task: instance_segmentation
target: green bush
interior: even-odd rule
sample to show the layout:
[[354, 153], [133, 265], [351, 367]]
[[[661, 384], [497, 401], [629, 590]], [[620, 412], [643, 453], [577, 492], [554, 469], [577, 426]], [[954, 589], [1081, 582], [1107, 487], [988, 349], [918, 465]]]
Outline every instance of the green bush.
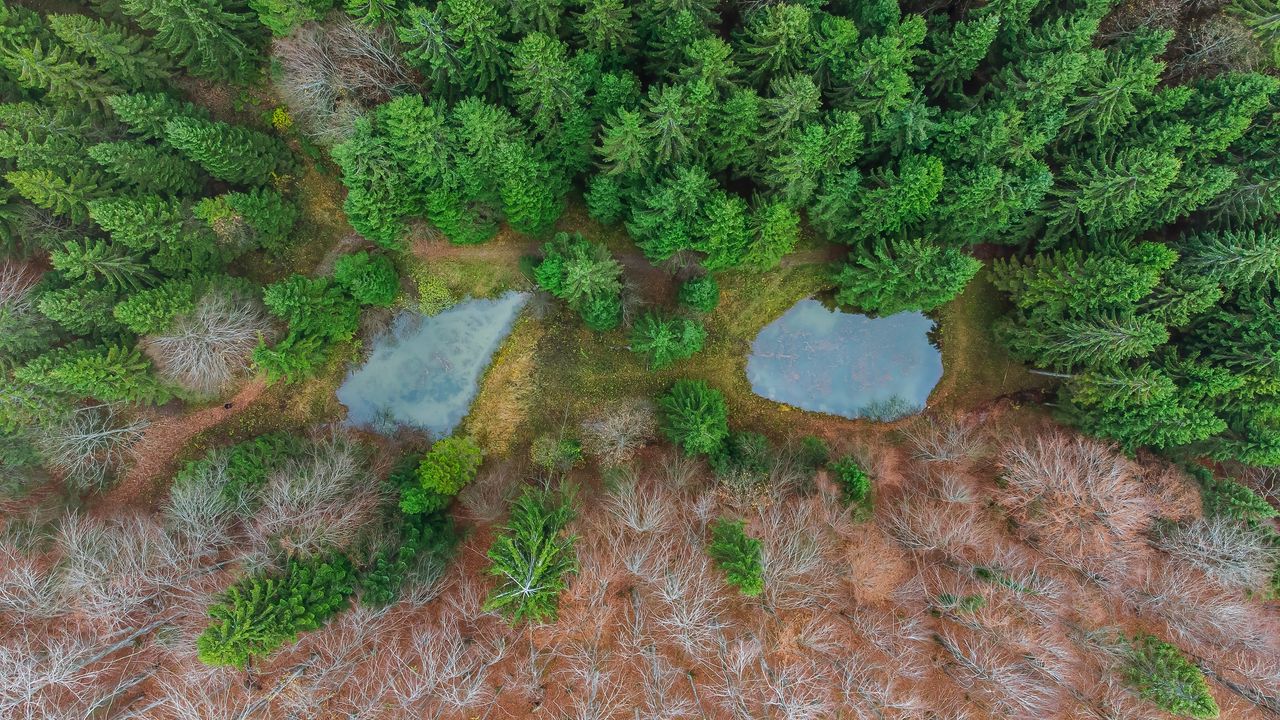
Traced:
[[577, 570], [576, 537], [567, 533], [567, 527], [576, 515], [570, 494], [527, 488], [512, 506], [510, 518], [503, 532], [496, 537], [488, 553], [491, 563], [487, 573], [499, 578], [499, 585], [490, 594], [484, 606], [484, 610], [497, 610], [505, 614], [513, 625], [522, 621], [543, 622], [556, 619], [559, 595], [566, 585], [566, 575]]
[[1193, 718], [1218, 718], [1219, 709], [1211, 694], [1203, 673], [1183, 656], [1176, 647], [1151, 635], [1141, 635], [1133, 638], [1125, 674], [1128, 681], [1138, 689], [1139, 694], [1167, 712]]
[[428, 273], [424, 267], [413, 274], [418, 290], [418, 309], [421, 314], [428, 316], [434, 316], [456, 304], [457, 299], [444, 281], [438, 277]]
[[690, 279], [679, 287], [678, 299], [681, 304], [697, 312], [708, 313], [714, 310], [720, 300], [720, 290], [717, 281], [710, 275], [704, 275]]
[[620, 323], [622, 314], [621, 291], [622, 267], [603, 245], [587, 241], [579, 233], [556, 233], [553, 240], [543, 246], [543, 258], [534, 269], [534, 280], [540, 287], [565, 302], [581, 315], [584, 321], [593, 331], [613, 330]]
[[371, 255], [364, 251], [342, 256], [335, 264], [334, 277], [338, 284], [342, 287], [360, 304], [388, 307], [394, 303], [399, 292], [399, 279], [395, 268], [390, 259], [382, 255]]
[[647, 356], [651, 369], [662, 369], [677, 361], [691, 357], [703, 348], [707, 336], [706, 331], [700, 322], [684, 318], [665, 318], [651, 311], [642, 317], [633, 326], [631, 340], [631, 350]]
[[773, 460], [773, 450], [767, 438], [761, 434], [747, 431], [731, 431], [722, 446], [715, 452], [710, 454], [709, 460], [720, 483], [740, 495], [750, 495], [765, 485]]
[[318, 629], [325, 621], [345, 608], [354, 590], [354, 568], [346, 556], [336, 555], [306, 560], [290, 559], [281, 575], [255, 575], [229, 588], [223, 599], [209, 608], [209, 614], [213, 621], [196, 640], [198, 656], [206, 665], [244, 667], [251, 658], [267, 656], [283, 645], [296, 640], [298, 633]]
[[415, 569], [429, 562], [443, 562], [456, 546], [460, 537], [450, 518], [442, 511], [402, 515], [399, 531], [394, 541], [374, 554], [369, 566], [360, 576], [361, 603], [373, 607], [386, 606], [396, 601], [405, 582]]
[[530, 459], [537, 466], [547, 471], [565, 472], [582, 463], [583, 459], [583, 451], [581, 443], [577, 440], [572, 438], [558, 438], [549, 434], [543, 434], [535, 438], [530, 448]]
[[440, 509], [446, 506], [459, 491], [475, 477], [483, 458], [481, 448], [471, 439], [463, 437], [448, 437], [436, 442], [422, 459], [417, 470], [417, 485], [402, 491], [400, 506], [405, 513], [421, 513]]
[[203, 474], [218, 472], [224, 480], [223, 495], [233, 501], [242, 501], [252, 497], [265, 483], [270, 473], [279, 468], [299, 450], [301, 443], [297, 438], [286, 433], [270, 433], [223, 448], [212, 450], [202, 458], [188, 462], [175, 476], [174, 483], [181, 484], [192, 481]]
[[120, 323], [134, 332], [143, 335], [159, 332], [169, 327], [177, 316], [191, 312], [195, 306], [195, 286], [188, 280], [170, 280], [158, 286], [134, 293], [113, 307], [113, 315]]
[[829, 465], [834, 479], [841, 492], [842, 499], [846, 505], [869, 505], [871, 489], [870, 478], [866, 472], [860, 468], [856, 461], [850, 457], [845, 457]]
[[1202, 481], [1202, 502], [1205, 515], [1219, 515], [1254, 524], [1263, 522], [1280, 514], [1268, 501], [1243, 484], [1228, 478], [1215, 478], [1210, 473]]
[[662, 430], [670, 440], [679, 446], [689, 455], [719, 453], [729, 434], [726, 403], [722, 394], [701, 380], [678, 380], [667, 392], [658, 399]]
[[724, 519], [718, 519], [711, 526], [712, 536], [708, 548], [708, 553], [720, 569], [726, 573], [727, 581], [736, 588], [745, 596], [757, 596], [763, 589], [763, 581], [761, 559], [761, 544], [759, 540], [746, 535], [744, 522]]
[[801, 438], [797, 454], [797, 459], [803, 467], [814, 471], [830, 462], [830, 448], [824, 440], [815, 436], [809, 435]]

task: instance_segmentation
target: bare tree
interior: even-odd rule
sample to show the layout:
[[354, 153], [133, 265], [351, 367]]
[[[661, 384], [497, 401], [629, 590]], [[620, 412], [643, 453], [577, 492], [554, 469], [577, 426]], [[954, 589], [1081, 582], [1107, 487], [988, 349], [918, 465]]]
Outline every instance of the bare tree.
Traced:
[[297, 29], [290, 36], [275, 40], [272, 54], [282, 68], [276, 86], [306, 133], [323, 143], [336, 144], [347, 137], [356, 119], [367, 109], [382, 103], [414, 84], [412, 75], [397, 50], [394, 37], [389, 30], [357, 24], [345, 15], [325, 24], [309, 23]]
[[977, 637], [955, 632], [953, 628], [944, 627], [938, 635], [938, 641], [956, 662], [952, 676], [962, 688], [974, 693], [998, 712], [1011, 717], [1052, 717], [1060, 700], [1055, 688], [1051, 687], [1032, 664], [1008, 648], [981, 636]]
[[983, 440], [977, 428], [962, 421], [949, 418], [940, 420], [926, 414], [904, 427], [900, 430], [914, 450], [913, 455], [918, 459], [930, 462], [958, 462], [973, 459], [983, 450]]
[[142, 437], [150, 422], [142, 418], [125, 418], [108, 404], [73, 408], [69, 413], [37, 431], [34, 441], [49, 465], [62, 471], [68, 484], [79, 490], [99, 490], [107, 485], [126, 462], [133, 457], [133, 447]]
[[289, 462], [270, 476], [262, 492], [260, 507], [254, 515], [251, 531], [261, 546], [278, 543], [290, 551], [309, 554], [332, 548], [348, 547], [375, 518], [381, 499], [382, 488], [369, 480], [363, 460], [356, 446], [340, 436], [314, 443], [305, 455]]
[[1275, 653], [1278, 636], [1275, 618], [1258, 613], [1255, 607], [1235, 596], [1226, 594], [1201, 573], [1189, 568], [1154, 567], [1146, 569], [1138, 587], [1129, 589], [1126, 594], [1130, 602], [1138, 611], [1163, 621], [1175, 636], [1206, 650], [1229, 648]]
[[186, 543], [187, 550], [193, 557], [209, 557], [233, 541], [231, 525], [236, 516], [247, 509], [247, 499], [227, 493], [228, 479], [227, 455], [217, 454], [209, 462], [196, 465], [193, 472], [185, 473], [173, 485], [161, 511], [169, 528]]
[[1175, 526], [1156, 535], [1153, 543], [1176, 559], [1197, 569], [1226, 590], [1261, 590], [1270, 580], [1280, 556], [1280, 549], [1276, 548], [1266, 534], [1230, 518], [1214, 516]]
[[486, 464], [472, 482], [467, 485], [459, 494], [459, 500], [472, 518], [480, 522], [490, 523], [495, 521], [503, 515], [519, 491], [518, 472], [508, 463]]
[[30, 553], [23, 553], [16, 547], [7, 543], [0, 546], [0, 615], [6, 615], [18, 622], [29, 623], [52, 618], [67, 612], [70, 607], [69, 599], [62, 588], [59, 574], [47, 561]]
[[1006, 487], [998, 499], [1018, 523], [1021, 532], [1041, 548], [1082, 571], [1100, 575], [1122, 574], [1123, 563], [1140, 543], [1140, 535], [1150, 524], [1154, 508], [1144, 489], [1140, 468], [1112, 448], [1092, 440], [1060, 433], [1013, 440], [999, 458]]
[[676, 520], [675, 508], [677, 501], [664, 487], [653, 484], [642, 484], [634, 471], [629, 468], [622, 468], [614, 477], [614, 484], [607, 497], [607, 506], [612, 515], [630, 531], [638, 534], [667, 532]]
[[789, 611], [805, 607], [822, 606], [832, 598], [835, 579], [829, 571], [832, 548], [824, 527], [811, 514], [811, 505], [801, 500], [794, 500], [785, 504], [773, 504], [760, 509], [760, 524], [762, 541], [761, 562], [764, 582], [763, 599], [774, 612]]
[[274, 335], [272, 322], [261, 302], [246, 293], [231, 288], [215, 287], [207, 291], [197, 302], [193, 312], [177, 317], [168, 330], [142, 338], [141, 347], [154, 363], [160, 377], [194, 393], [215, 395], [226, 390], [250, 365], [252, 353], [262, 337]]
[[831, 717], [835, 709], [828, 677], [811, 658], [788, 661], [768, 667], [765, 676], [769, 691], [765, 705], [773, 710], [773, 715], [781, 720], [809, 720]]
[[615, 467], [628, 461], [636, 451], [656, 437], [657, 423], [654, 408], [647, 400], [634, 400], [615, 404], [584, 420], [581, 426], [585, 451], [606, 467]]
[[616, 670], [617, 659], [600, 632], [591, 632], [567, 642], [558, 649], [558, 654], [563, 662], [559, 674], [573, 690], [570, 699], [571, 712], [567, 715], [574, 720], [604, 720], [615, 716], [624, 706], [624, 686]]
[[720, 618], [721, 600], [715, 589], [719, 583], [711, 574], [709, 562], [699, 548], [686, 547], [674, 554], [657, 588], [657, 595], [664, 605], [658, 622], [667, 632], [669, 637], [689, 655], [696, 656], [709, 647], [714, 640], [722, 625]]

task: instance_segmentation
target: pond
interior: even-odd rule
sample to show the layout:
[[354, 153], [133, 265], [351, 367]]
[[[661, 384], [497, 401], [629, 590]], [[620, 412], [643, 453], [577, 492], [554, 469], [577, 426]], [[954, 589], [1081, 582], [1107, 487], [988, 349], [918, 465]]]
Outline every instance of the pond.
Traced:
[[746, 371], [754, 392], [763, 397], [798, 408], [852, 418], [891, 420], [921, 411], [942, 374], [941, 354], [927, 339], [934, 322], [919, 312], [906, 312], [879, 318], [827, 309], [817, 300], [803, 299], [776, 320], [764, 327], [754, 340]]
[[338, 398], [348, 409], [348, 424], [385, 432], [402, 425], [425, 430], [435, 439], [451, 434], [465, 416], [477, 392], [479, 382], [494, 353], [510, 331], [529, 293], [509, 292], [495, 299], [467, 299], [430, 318], [410, 311], [397, 315], [389, 329], [374, 339], [370, 355], [363, 365], [351, 372], [336, 393]]

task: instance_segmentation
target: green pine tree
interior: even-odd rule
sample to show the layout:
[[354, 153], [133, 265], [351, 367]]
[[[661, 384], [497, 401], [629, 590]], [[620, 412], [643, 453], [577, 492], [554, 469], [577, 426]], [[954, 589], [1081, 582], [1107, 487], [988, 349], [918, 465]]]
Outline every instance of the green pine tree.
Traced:
[[246, 184], [265, 184], [277, 170], [282, 168], [287, 161], [287, 148], [279, 141], [264, 134], [242, 127], [190, 117], [175, 117], [165, 124], [165, 139], [170, 145], [201, 166], [213, 177], [230, 182]]

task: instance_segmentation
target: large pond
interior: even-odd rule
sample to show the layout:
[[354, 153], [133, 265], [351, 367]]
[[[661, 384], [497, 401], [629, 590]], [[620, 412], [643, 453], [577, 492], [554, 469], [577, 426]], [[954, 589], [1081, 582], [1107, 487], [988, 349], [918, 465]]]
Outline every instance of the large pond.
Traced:
[[351, 373], [337, 391], [337, 398], [348, 408], [348, 424], [386, 431], [401, 425], [427, 430], [435, 439], [451, 434], [465, 416], [477, 392], [479, 382], [491, 358], [509, 332], [529, 294], [509, 292], [496, 299], [466, 300], [430, 318], [409, 311], [396, 316], [390, 328], [375, 339], [367, 361]]
[[827, 309], [815, 299], [802, 300], [760, 331], [753, 343], [746, 372], [755, 394], [802, 409], [847, 417], [889, 420], [921, 411], [942, 374], [941, 354], [927, 339], [934, 323], [921, 313], [908, 312], [877, 318]]

